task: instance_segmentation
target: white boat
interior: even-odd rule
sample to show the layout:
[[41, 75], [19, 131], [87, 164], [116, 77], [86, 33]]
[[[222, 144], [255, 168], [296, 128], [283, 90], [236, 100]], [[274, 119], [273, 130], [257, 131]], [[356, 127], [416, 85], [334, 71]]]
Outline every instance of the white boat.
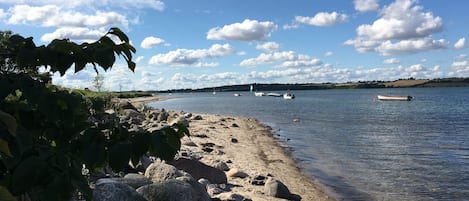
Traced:
[[410, 101], [414, 98], [411, 96], [391, 96], [377, 95], [377, 99], [381, 101]]
[[254, 95], [257, 96], [265, 96], [265, 93], [261, 92], [254, 92]]
[[282, 96], [282, 94], [276, 93], [267, 93], [267, 96], [280, 97]]
[[294, 94], [291, 93], [289, 89], [286, 94], [285, 92], [283, 95], [284, 100], [285, 99], [294, 99], [295, 98]]
[[241, 94], [239, 93], [235, 93], [234, 96], [241, 96]]
[[284, 95], [283, 93], [283, 98], [286, 99], [294, 99], [295, 98], [294, 94], [289, 93], [285, 93]]

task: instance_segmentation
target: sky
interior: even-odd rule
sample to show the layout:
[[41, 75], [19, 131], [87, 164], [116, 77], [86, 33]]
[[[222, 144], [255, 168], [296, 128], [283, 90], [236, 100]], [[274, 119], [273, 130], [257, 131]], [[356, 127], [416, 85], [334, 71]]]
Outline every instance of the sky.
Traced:
[[[468, 14], [469, 1], [457, 0], [444, 1], [438, 0], [118, 0], [89, 0], [73, 1], [51, 0], [0, 0], [0, 30], [10, 30], [25, 37], [33, 36], [36, 45], [48, 44], [54, 39], [66, 38], [78, 43], [96, 41], [112, 27], [117, 27], [127, 34], [137, 51], [133, 57], [137, 65], [134, 73], [129, 70], [123, 58], [119, 59], [111, 70], [99, 72], [104, 76], [104, 89], [112, 91], [143, 90], [158, 90], [212, 87], [239, 84], [262, 83], [318, 83], [333, 82], [337, 83], [376, 80], [389, 81], [408, 78], [427, 79], [454, 77], [469, 77], [468, 41], [469, 37]], [[92, 88], [96, 72], [90, 66], [77, 73], [70, 71], [63, 76], [53, 74], [53, 84], [74, 88]]]

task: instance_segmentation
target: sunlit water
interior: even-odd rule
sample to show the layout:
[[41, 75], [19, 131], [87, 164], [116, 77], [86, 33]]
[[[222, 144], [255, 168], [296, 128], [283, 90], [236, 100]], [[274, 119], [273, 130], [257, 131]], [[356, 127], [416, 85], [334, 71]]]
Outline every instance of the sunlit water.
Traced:
[[[241, 92], [242, 96], [236, 98], [232, 92], [216, 93], [173, 94], [174, 99], [150, 104], [155, 107], [194, 112], [248, 116], [256, 118], [273, 129], [293, 151], [292, 155], [309, 176], [324, 187], [339, 200], [469, 200], [469, 88], [411, 88], [407, 89], [370, 89], [293, 91], [297, 98], [291, 101], [273, 97], [256, 97], [248, 92]], [[372, 100], [378, 94], [410, 95], [416, 97], [412, 102], [384, 102]]]

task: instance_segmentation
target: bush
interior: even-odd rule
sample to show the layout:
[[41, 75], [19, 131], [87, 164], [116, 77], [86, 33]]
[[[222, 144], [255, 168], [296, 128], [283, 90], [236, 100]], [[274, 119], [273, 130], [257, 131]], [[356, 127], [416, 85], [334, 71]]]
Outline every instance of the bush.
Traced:
[[[187, 128], [180, 126], [166, 128], [155, 134], [144, 132], [128, 132], [129, 125], [119, 123], [118, 117], [104, 113], [104, 108], [109, 105], [110, 96], [82, 91], [72, 91], [51, 85], [49, 74], [42, 75], [38, 73], [39, 66], [50, 66], [50, 73], [58, 72], [62, 75], [74, 65], [76, 72], [80, 71], [88, 64], [92, 64], [96, 71], [98, 66], [106, 70], [112, 67], [115, 61], [115, 54], [124, 57], [130, 70], [134, 70], [135, 64], [132, 60], [132, 55], [135, 51], [126, 35], [116, 28], [112, 28], [105, 36], [93, 43], [76, 44], [67, 40], [54, 40], [47, 46], [36, 47], [31, 38], [24, 38], [18, 35], [8, 35], [7, 41], [2, 34], [0, 54], [2, 61], [0, 67], [0, 200], [15, 200], [20, 196], [27, 197], [32, 200], [55, 201], [68, 200], [79, 190], [87, 200], [91, 200], [92, 194], [86, 177], [82, 173], [83, 164], [93, 173], [107, 166], [119, 172], [131, 159], [134, 163], [146, 152], [166, 160], [171, 160], [180, 148], [180, 138], [188, 133]], [[110, 40], [110, 35], [115, 36], [122, 41], [119, 45]]]

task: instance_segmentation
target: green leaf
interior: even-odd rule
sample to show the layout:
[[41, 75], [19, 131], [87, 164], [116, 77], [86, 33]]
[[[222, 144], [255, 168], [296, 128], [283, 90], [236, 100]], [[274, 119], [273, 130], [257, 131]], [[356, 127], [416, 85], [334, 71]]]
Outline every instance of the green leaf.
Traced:
[[0, 200], [3, 201], [17, 201], [16, 199], [6, 187], [2, 186], [0, 186]]
[[93, 169], [97, 166], [101, 164], [105, 161], [105, 140], [99, 130], [95, 129], [91, 129], [86, 132], [85, 131], [85, 136], [83, 137], [81, 153], [83, 161], [88, 168]]
[[37, 174], [38, 174], [37, 170], [43, 169], [46, 166], [45, 161], [41, 160], [39, 157], [35, 156], [30, 156], [22, 161], [18, 166], [13, 172], [11, 185], [12, 187], [12, 192], [15, 193], [21, 193], [26, 191], [35, 185], [36, 181], [35, 181], [38, 176]]
[[110, 167], [114, 170], [120, 171], [121, 170], [127, 165], [130, 159], [132, 150], [132, 146], [130, 142], [119, 142], [109, 148], [109, 163]]
[[143, 156], [148, 150], [150, 146], [151, 138], [149, 134], [147, 133], [134, 133], [136, 134], [132, 135], [131, 142], [132, 140], [132, 163], [136, 165], [139, 161], [141, 156]]
[[8, 144], [8, 142], [2, 139], [0, 139], [0, 152], [4, 153], [5, 154], [10, 157], [12, 157]]
[[94, 58], [96, 59], [96, 63], [100, 66], [105, 70], [111, 68], [115, 61], [115, 57], [114, 52], [112, 49], [112, 48], [106, 46], [102, 47], [102, 45], [100, 48], [96, 49], [94, 53], [95, 53]]
[[11, 135], [16, 135], [17, 123], [15, 118], [11, 115], [0, 110], [0, 127], [6, 127], [6, 128]]
[[112, 27], [108, 33], [111, 34], [112, 34], [116, 36], [122, 41], [127, 42], [125, 43], [129, 43], [129, 39], [119, 28], [113, 27]]

